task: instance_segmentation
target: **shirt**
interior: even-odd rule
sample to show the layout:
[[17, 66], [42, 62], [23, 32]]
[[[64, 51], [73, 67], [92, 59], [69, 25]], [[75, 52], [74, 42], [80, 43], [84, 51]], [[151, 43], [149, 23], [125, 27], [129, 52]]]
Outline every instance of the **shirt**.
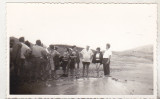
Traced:
[[100, 60], [100, 53], [97, 53], [96, 56], [96, 60]]
[[108, 57], [112, 55], [112, 51], [109, 49], [105, 51], [103, 57], [104, 58], [110, 58]]
[[82, 57], [82, 61], [85, 62], [91, 62], [91, 60], [93, 53], [89, 48], [88, 52], [86, 49], [84, 49], [81, 51]]
[[32, 55], [35, 57], [43, 57], [42, 52], [45, 51], [46, 51], [43, 47], [36, 45], [35, 44], [32, 48]]
[[20, 44], [22, 44], [21, 51], [21, 59], [25, 59], [25, 55], [28, 49], [29, 51], [30, 49], [26, 44], [22, 43]]

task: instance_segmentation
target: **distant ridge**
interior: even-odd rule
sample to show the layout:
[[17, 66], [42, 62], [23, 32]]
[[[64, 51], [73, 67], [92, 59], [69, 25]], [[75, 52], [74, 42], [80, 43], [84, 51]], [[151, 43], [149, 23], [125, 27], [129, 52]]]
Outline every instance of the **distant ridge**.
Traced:
[[125, 51], [120, 51], [123, 52], [132, 52], [130, 51], [135, 52], [148, 53], [152, 54], [153, 52], [153, 45], [145, 45], [143, 46], [134, 48], [134, 49], [127, 50]]
[[114, 52], [115, 55], [128, 56], [132, 56], [141, 58], [145, 58], [151, 60], [153, 60], [153, 45], [146, 45], [144, 46], [138, 47], [133, 49], [119, 52]]

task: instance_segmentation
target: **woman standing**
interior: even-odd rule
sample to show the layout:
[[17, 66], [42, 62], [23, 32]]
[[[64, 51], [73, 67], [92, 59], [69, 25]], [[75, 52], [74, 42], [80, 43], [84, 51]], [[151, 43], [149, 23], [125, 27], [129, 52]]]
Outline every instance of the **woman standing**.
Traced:
[[95, 52], [93, 56], [93, 58], [92, 62], [95, 64], [96, 64], [97, 77], [99, 77], [99, 70], [101, 63], [102, 65], [103, 56], [102, 52], [101, 52], [99, 47], [98, 47]]

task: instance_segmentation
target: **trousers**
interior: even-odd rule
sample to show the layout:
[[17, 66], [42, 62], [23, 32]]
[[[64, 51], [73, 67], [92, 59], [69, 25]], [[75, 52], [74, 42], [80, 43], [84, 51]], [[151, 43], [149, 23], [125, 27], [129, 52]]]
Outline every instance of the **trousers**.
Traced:
[[108, 63], [107, 64], [108, 58], [103, 58], [103, 62], [102, 60], [103, 65], [104, 75], [109, 75], [110, 73], [110, 62]]

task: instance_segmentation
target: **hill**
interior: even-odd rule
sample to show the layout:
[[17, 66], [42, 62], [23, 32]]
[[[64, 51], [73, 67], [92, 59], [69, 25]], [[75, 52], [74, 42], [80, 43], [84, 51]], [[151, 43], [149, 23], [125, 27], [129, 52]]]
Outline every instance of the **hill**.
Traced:
[[130, 56], [131, 58], [131, 56], [139, 58], [143, 58], [148, 59], [153, 61], [153, 45], [146, 45], [144, 46], [138, 47], [133, 49], [119, 52], [112, 52], [116, 55], [118, 55], [123, 57], [124, 56]]

